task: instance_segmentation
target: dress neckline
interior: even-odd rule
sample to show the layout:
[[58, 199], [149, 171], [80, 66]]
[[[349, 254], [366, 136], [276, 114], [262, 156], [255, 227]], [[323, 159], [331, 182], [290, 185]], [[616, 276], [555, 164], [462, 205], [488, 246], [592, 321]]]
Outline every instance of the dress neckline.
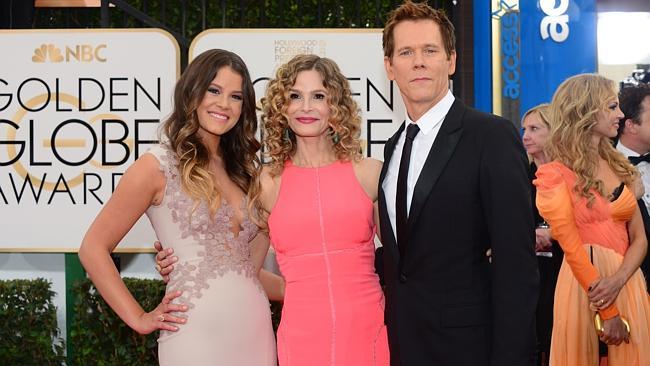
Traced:
[[[627, 194], [634, 195], [624, 183], [625, 182], [621, 182], [608, 196], [602, 196], [595, 188], [591, 188], [591, 190], [595, 195], [603, 200], [609, 205], [615, 204], [623, 194], [627, 191]], [[546, 164], [553, 164], [562, 168], [559, 169], [569, 172], [573, 179], [574, 179], [573, 183], [575, 186], [575, 182], [578, 178], [576, 173], [570, 168], [563, 163], [559, 161], [553, 161]]]
[[620, 185], [613, 190], [609, 198], [610, 202], [615, 202], [621, 195], [624, 189], [625, 185], [622, 181], [620, 184]]
[[286, 166], [291, 167], [298, 169], [311, 170], [329, 168], [339, 164], [340, 164], [344, 163], [342, 161], [338, 159], [324, 165], [316, 167], [304, 167], [295, 165], [291, 159], [286, 160]]

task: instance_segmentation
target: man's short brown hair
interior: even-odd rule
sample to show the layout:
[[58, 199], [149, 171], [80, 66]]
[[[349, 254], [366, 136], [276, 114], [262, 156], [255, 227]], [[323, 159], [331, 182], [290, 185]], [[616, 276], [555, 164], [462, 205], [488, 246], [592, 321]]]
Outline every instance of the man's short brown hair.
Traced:
[[445, 50], [449, 58], [454, 50], [455, 52], [455, 41], [454, 26], [446, 15], [444, 11], [434, 9], [425, 3], [414, 3], [408, 0], [391, 12], [383, 30], [383, 36], [382, 40], [384, 53], [384, 57], [392, 58], [394, 50], [394, 29], [397, 24], [403, 21], [407, 21], [430, 20], [438, 24], [443, 41]]

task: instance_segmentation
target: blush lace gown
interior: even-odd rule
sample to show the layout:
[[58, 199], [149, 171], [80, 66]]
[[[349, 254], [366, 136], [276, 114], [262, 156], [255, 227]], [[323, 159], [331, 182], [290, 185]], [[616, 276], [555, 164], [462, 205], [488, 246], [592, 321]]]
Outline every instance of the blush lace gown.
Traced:
[[[158, 238], [164, 247], [171, 247], [179, 259], [171, 275], [166, 291], [171, 292], [179, 290], [184, 293], [175, 302], [187, 304], [190, 308], [185, 314], [188, 319], [186, 324], [179, 325], [178, 332], [161, 331], [159, 339], [159, 361], [161, 365], [211, 365], [264, 366], [276, 365], [276, 349], [270, 314], [269, 302], [256, 276], [250, 255], [250, 241], [258, 228], [247, 218], [245, 199], [237, 209], [223, 200], [215, 216], [210, 217], [207, 206], [204, 202], [192, 214], [193, 202], [182, 190], [175, 154], [162, 144], [147, 151], [156, 157], [166, 178], [166, 188], [163, 201], [158, 205], [149, 207], [146, 212]], [[233, 234], [231, 220], [238, 209], [244, 212], [245, 217], [239, 234]]]

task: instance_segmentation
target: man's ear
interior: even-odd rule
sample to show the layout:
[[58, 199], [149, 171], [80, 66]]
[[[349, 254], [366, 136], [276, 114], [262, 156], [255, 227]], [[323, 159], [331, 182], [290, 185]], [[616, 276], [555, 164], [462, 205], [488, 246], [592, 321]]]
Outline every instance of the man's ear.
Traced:
[[625, 127], [625, 131], [630, 131], [631, 133], [636, 134], [638, 131], [637, 127], [639, 126], [633, 121], [634, 120], [628, 118], [624, 121]]
[[448, 58], [449, 63], [448, 68], [448, 76], [450, 77], [455, 73], [456, 69], [456, 61], [457, 55], [455, 50], [452, 50], [451, 53]]
[[395, 80], [394, 75], [392, 67], [392, 63], [390, 57], [386, 56], [384, 58], [384, 63], [386, 74], [389, 80]]

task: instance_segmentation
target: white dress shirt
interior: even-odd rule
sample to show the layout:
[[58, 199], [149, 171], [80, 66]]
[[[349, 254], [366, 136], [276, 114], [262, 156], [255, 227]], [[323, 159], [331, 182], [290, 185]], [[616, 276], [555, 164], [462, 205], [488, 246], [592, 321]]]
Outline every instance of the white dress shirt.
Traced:
[[[407, 127], [410, 123], [416, 123], [420, 129], [413, 142], [410, 158], [409, 171], [407, 181], [407, 212], [410, 212], [411, 204], [414, 188], [442, 123], [453, 103], [455, 99], [452, 93], [449, 90], [443, 99], [426, 112], [418, 121], [411, 121], [407, 113], [405, 121]], [[396, 196], [397, 182], [400, 162], [406, 134], [406, 129], [405, 127], [397, 141], [388, 166], [386, 175], [382, 184], [382, 189], [384, 190], [388, 214], [394, 235], [396, 235]]]
[[[642, 198], [649, 212], [650, 212], [650, 163], [642, 161], [637, 164], [636, 167], [640, 173], [644, 188], [645, 192]], [[616, 149], [621, 152], [624, 156], [628, 157], [632, 156], [635, 157], [640, 156], [640, 154], [630, 149], [624, 145], [619, 141], [617, 144]]]

